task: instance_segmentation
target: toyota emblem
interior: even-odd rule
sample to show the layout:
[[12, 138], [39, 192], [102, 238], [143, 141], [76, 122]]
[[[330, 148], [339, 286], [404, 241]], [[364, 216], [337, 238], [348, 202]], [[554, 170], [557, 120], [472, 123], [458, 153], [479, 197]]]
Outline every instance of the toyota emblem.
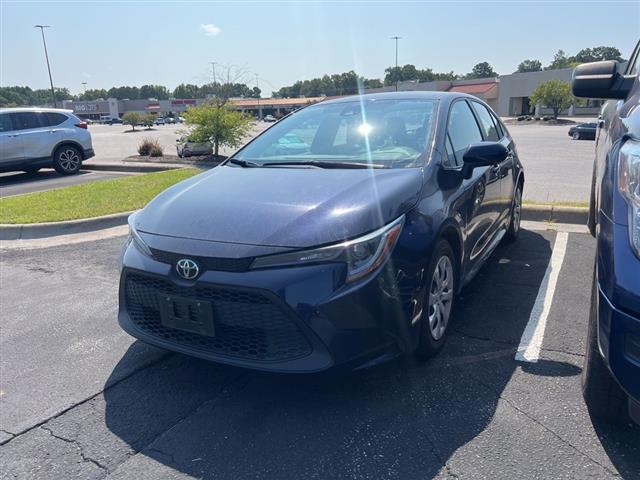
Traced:
[[196, 278], [199, 274], [199, 268], [196, 262], [190, 259], [184, 258], [177, 261], [176, 266], [176, 270], [179, 276], [187, 280], [192, 280]]

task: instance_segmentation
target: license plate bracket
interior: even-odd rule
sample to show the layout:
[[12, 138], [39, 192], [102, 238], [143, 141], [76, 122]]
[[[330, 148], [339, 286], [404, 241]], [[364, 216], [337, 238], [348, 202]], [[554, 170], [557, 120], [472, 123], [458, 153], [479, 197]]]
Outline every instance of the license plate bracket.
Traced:
[[208, 336], [215, 336], [215, 324], [212, 304], [207, 301], [197, 300], [192, 298], [163, 294], [158, 295], [160, 307], [160, 316], [161, 324], [166, 327], [187, 332]]

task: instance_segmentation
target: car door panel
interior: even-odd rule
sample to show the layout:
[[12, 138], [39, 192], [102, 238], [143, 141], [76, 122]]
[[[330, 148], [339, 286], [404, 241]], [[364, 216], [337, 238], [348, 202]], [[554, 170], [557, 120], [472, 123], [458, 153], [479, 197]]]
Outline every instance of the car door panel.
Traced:
[[4, 114], [0, 116], [0, 164], [8, 164], [22, 161], [24, 158], [22, 139], [18, 132], [14, 130], [9, 115]]

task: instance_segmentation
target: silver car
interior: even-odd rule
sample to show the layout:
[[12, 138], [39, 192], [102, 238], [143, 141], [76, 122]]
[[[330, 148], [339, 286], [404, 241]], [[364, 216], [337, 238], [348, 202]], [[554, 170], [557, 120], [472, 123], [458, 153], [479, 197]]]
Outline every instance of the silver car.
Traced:
[[87, 128], [87, 124], [74, 115], [70, 110], [37, 108], [0, 108], [0, 172], [21, 171], [33, 173], [44, 167], [52, 167], [58, 172], [66, 175], [77, 174], [83, 161], [94, 156], [91, 135]]
[[197, 143], [189, 141], [187, 137], [182, 137], [176, 140], [177, 155], [180, 157], [186, 157], [194, 155], [211, 155], [213, 152], [213, 146], [211, 142], [207, 142]]

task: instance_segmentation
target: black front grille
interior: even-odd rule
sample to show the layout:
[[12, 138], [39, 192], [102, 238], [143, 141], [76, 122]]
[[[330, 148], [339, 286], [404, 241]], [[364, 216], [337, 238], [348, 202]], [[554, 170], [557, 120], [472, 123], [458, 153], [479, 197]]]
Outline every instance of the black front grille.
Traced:
[[[141, 330], [149, 334], [180, 345], [205, 352], [261, 362], [284, 361], [302, 357], [311, 353], [311, 346], [290, 315], [274, 300], [267, 296], [256, 292], [209, 286], [179, 287], [164, 279], [135, 273], [128, 273], [125, 278], [125, 296], [127, 311], [133, 323]], [[215, 325], [215, 336], [211, 337], [166, 327], [161, 323], [159, 295], [172, 295], [212, 302]]]
[[202, 270], [234, 272], [243, 272], [248, 271], [250, 266], [254, 259], [253, 257], [236, 259], [232, 258], [225, 258], [207, 257], [193, 256], [160, 250], [151, 248], [153, 258], [160, 262], [174, 265], [180, 258], [190, 258], [197, 262]]

